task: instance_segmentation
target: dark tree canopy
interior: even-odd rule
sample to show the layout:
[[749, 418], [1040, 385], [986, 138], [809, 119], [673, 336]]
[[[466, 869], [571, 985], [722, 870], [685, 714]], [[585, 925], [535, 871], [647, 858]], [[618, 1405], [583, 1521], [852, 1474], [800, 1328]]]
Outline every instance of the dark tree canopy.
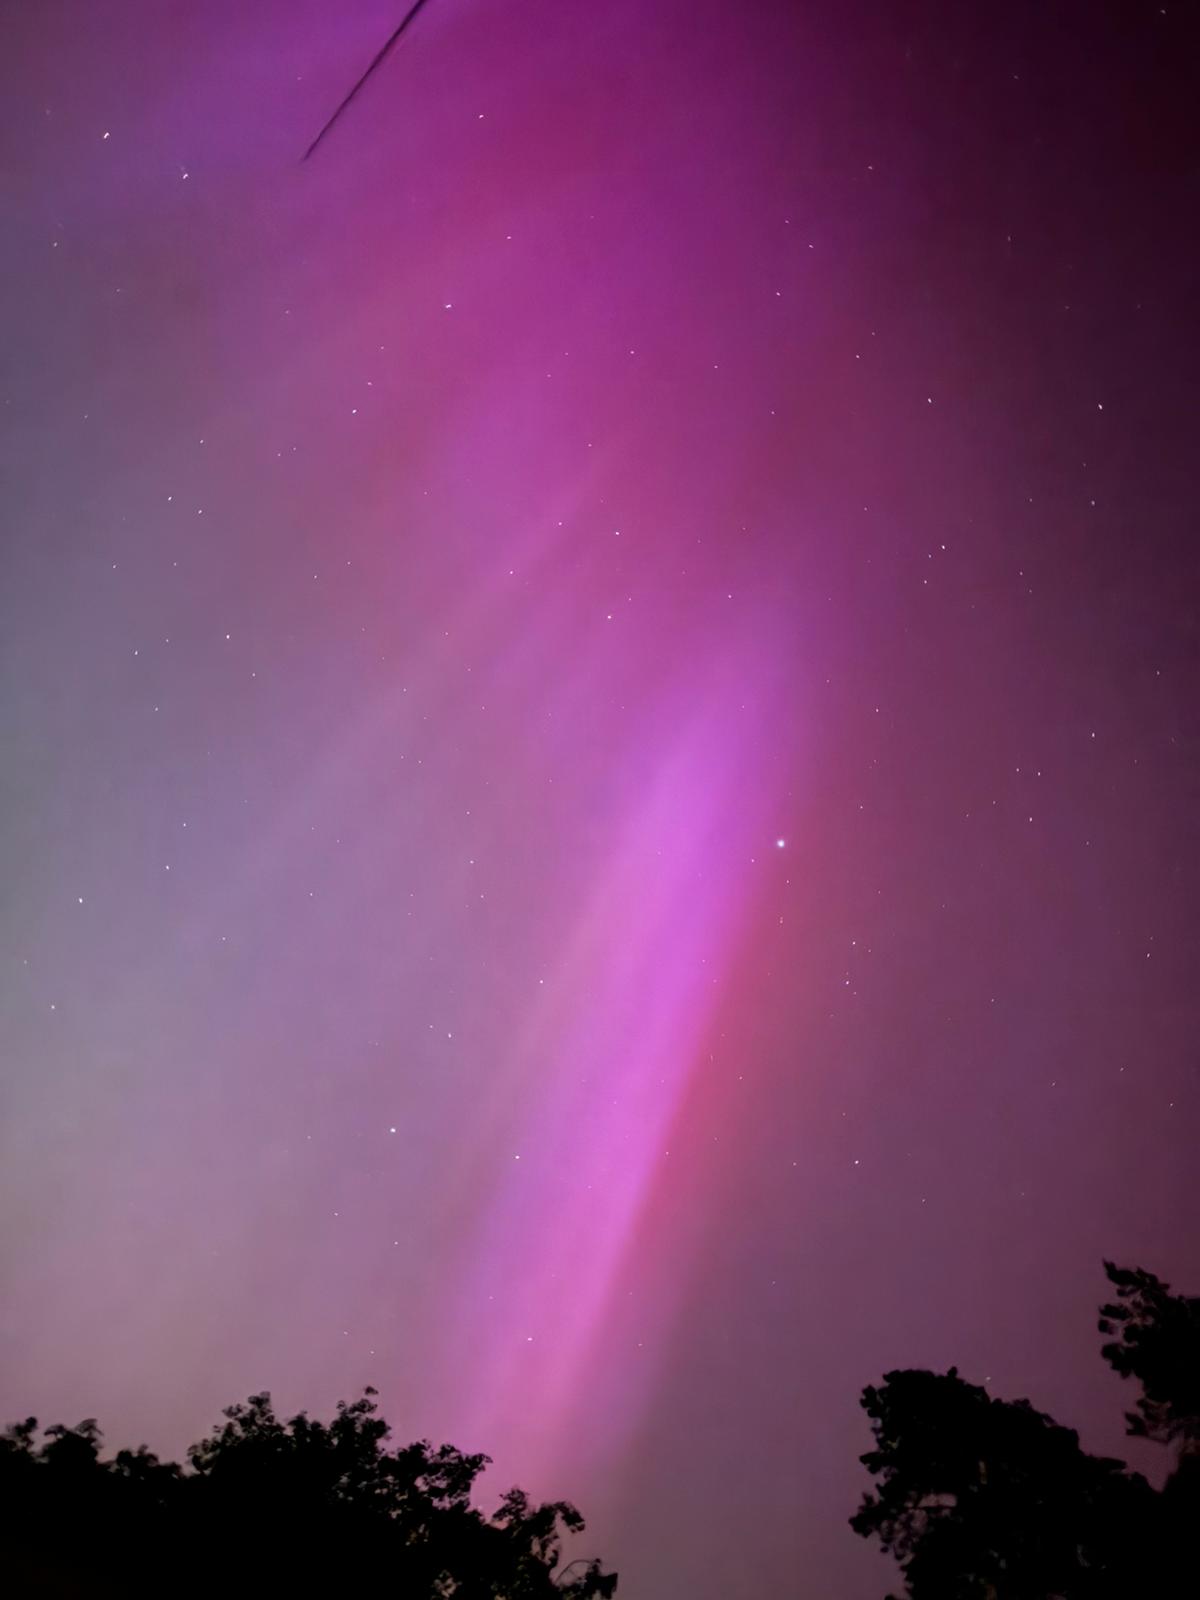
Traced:
[[898, 1559], [911, 1600], [1117, 1600], [1195, 1592], [1179, 1585], [1184, 1571], [1199, 1569], [1186, 1535], [1200, 1523], [1200, 1490], [1197, 1477], [1198, 1301], [1175, 1296], [1151, 1274], [1107, 1267], [1121, 1303], [1102, 1308], [1101, 1332], [1123, 1331], [1123, 1342], [1105, 1346], [1103, 1354], [1118, 1371], [1141, 1382], [1144, 1396], [1129, 1420], [1131, 1433], [1180, 1446], [1175, 1468], [1161, 1494], [1119, 1460], [1085, 1454], [1076, 1435], [1024, 1401], [1004, 1402], [950, 1372], [895, 1371], [863, 1392], [862, 1404], [870, 1420], [877, 1447], [860, 1458], [878, 1481], [850, 1522], [855, 1531]]
[[378, 1416], [370, 1388], [359, 1401], [341, 1404], [329, 1425], [301, 1415], [278, 1420], [266, 1392], [225, 1410], [225, 1422], [188, 1451], [189, 1466], [163, 1462], [144, 1448], [101, 1459], [101, 1435], [95, 1421], [46, 1429], [39, 1445], [35, 1418], [10, 1428], [0, 1442], [0, 1493], [9, 1534], [8, 1571], [18, 1573], [20, 1592], [60, 1595], [191, 1596], [379, 1592], [408, 1600], [549, 1600], [553, 1595], [598, 1600], [614, 1594], [617, 1579], [593, 1559], [562, 1564], [562, 1537], [583, 1530], [583, 1518], [566, 1501], [534, 1506], [520, 1489], [510, 1490], [490, 1518], [471, 1505], [471, 1490], [489, 1458], [422, 1441], [389, 1451], [387, 1426]]
[[1135, 1378], [1143, 1391], [1134, 1411], [1126, 1414], [1128, 1433], [1166, 1444], [1177, 1443], [1183, 1456], [1200, 1450], [1200, 1298], [1171, 1294], [1170, 1286], [1145, 1270], [1120, 1268], [1106, 1261], [1105, 1272], [1117, 1292], [1117, 1301], [1100, 1307], [1099, 1332], [1116, 1338], [1102, 1347], [1102, 1355], [1120, 1376]]

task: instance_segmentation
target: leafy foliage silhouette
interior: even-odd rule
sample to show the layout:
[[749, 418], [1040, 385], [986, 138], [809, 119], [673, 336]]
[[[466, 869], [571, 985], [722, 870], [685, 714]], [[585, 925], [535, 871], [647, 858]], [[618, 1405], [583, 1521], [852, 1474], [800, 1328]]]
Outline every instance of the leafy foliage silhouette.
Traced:
[[1122, 1269], [1106, 1261], [1105, 1272], [1117, 1292], [1117, 1301], [1100, 1307], [1099, 1332], [1120, 1337], [1102, 1347], [1102, 1355], [1121, 1377], [1135, 1377], [1143, 1391], [1134, 1412], [1126, 1413], [1127, 1433], [1166, 1444], [1179, 1443], [1184, 1458], [1200, 1450], [1200, 1298], [1171, 1294], [1169, 1285], [1143, 1269]]
[[357, 1402], [341, 1402], [328, 1425], [301, 1413], [285, 1422], [277, 1418], [267, 1392], [225, 1410], [224, 1423], [188, 1450], [188, 1466], [162, 1461], [144, 1447], [103, 1460], [97, 1422], [46, 1428], [38, 1445], [36, 1418], [11, 1426], [0, 1440], [0, 1490], [10, 1534], [10, 1569], [18, 1574], [18, 1592], [52, 1595], [257, 1595], [313, 1592], [348, 1593], [370, 1585], [403, 1600], [605, 1600], [616, 1592], [617, 1577], [589, 1558], [560, 1567], [564, 1536], [583, 1531], [583, 1517], [566, 1501], [536, 1505], [519, 1489], [510, 1490], [490, 1518], [471, 1505], [472, 1489], [489, 1458], [422, 1441], [392, 1450], [371, 1388]]
[[1128, 1433], [1178, 1447], [1173, 1467], [1161, 1493], [1117, 1459], [1089, 1455], [1080, 1448], [1077, 1434], [1023, 1401], [1005, 1402], [964, 1381], [953, 1367], [945, 1375], [916, 1369], [889, 1372], [880, 1387], [868, 1386], [860, 1399], [874, 1432], [876, 1448], [859, 1458], [878, 1481], [850, 1522], [855, 1531], [898, 1559], [910, 1600], [1116, 1600], [1190, 1592], [1182, 1575], [1195, 1567], [1194, 1530], [1200, 1523], [1198, 1387], [1200, 1383], [1200, 1301], [1177, 1295], [1150, 1273], [1105, 1265], [1119, 1302], [1101, 1308], [1100, 1332], [1122, 1336], [1101, 1351], [1116, 1371], [1139, 1381], [1144, 1395], [1128, 1418]]

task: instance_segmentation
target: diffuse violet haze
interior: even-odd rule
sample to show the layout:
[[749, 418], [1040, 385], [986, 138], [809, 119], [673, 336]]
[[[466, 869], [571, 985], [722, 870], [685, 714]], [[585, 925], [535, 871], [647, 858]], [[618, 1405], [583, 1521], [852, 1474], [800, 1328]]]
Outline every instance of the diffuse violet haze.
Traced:
[[486, 1485], [576, 1500], [631, 1596], [878, 1595], [888, 1570], [845, 1526], [865, 1484], [860, 1388], [894, 1366], [948, 1366], [1079, 1426], [1086, 1447], [1123, 1453], [1120, 1392], [1094, 1353], [1103, 1255], [1200, 1285], [1188, 1159], [1197, 1139], [1197, 620], [1194, 310], [1194, 13], [1179, 5], [433, 0], [309, 162], [302, 152], [400, 16], [390, 0], [52, 3], [9, 9], [3, 71], [3, 883], [3, 1416], [99, 1417], [110, 1441], [177, 1452], [250, 1391], [321, 1413], [373, 1383], [400, 1439], [426, 1435], [495, 1457]]

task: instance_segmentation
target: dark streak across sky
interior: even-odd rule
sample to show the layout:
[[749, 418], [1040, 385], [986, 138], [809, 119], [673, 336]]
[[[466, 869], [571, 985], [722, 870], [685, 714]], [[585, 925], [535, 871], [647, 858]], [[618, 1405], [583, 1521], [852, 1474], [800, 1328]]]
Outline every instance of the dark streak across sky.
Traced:
[[399, 20], [394, 0], [107, 0], [8, 7], [0, 110], [2, 162], [0, 1008], [4, 1417], [100, 1418], [111, 1441], [177, 1452], [234, 1400], [267, 1386], [285, 1414], [376, 1385], [395, 1430], [493, 1454], [488, 1484], [577, 1500], [629, 1597], [875, 1599], [892, 1571], [845, 1526], [865, 1484], [859, 1389], [896, 1365], [949, 1366], [1077, 1425], [1087, 1448], [1121, 1453], [1124, 1394], [1095, 1353], [1103, 1255], [1200, 1290], [1195, 1201], [1198, 872], [1195, 9], [1187, 5], [444, 0], [427, 8], [311, 162], [297, 157]]

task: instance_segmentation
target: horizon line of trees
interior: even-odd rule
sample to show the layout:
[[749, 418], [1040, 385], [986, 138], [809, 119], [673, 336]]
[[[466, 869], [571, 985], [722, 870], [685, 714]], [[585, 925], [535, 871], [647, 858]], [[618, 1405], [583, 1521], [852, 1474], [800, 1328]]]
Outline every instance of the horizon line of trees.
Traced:
[[[565, 1500], [536, 1505], [515, 1487], [489, 1516], [472, 1505], [473, 1488], [490, 1458], [423, 1440], [395, 1449], [370, 1387], [354, 1403], [340, 1402], [330, 1424], [300, 1414], [282, 1422], [265, 1391], [223, 1411], [224, 1421], [186, 1451], [186, 1465], [164, 1461], [144, 1446], [103, 1459], [96, 1420], [41, 1430], [32, 1416], [0, 1435], [0, 1504], [8, 1533], [5, 1568], [14, 1593], [61, 1597], [242, 1596], [322, 1590], [339, 1595], [370, 1584], [411, 1600], [611, 1600], [619, 1580], [593, 1557], [563, 1561], [565, 1540], [585, 1529], [581, 1514]], [[1200, 1297], [1181, 1296], [1151, 1273], [1104, 1263], [1115, 1298], [1099, 1308], [1103, 1360], [1140, 1390], [1126, 1432], [1172, 1452], [1160, 1490], [1120, 1460], [1084, 1453], [1077, 1434], [1024, 1400], [1004, 1401], [949, 1371], [894, 1370], [861, 1394], [876, 1446], [859, 1458], [876, 1480], [849, 1525], [899, 1562], [907, 1600], [1147, 1600], [1200, 1593]]]
[[224, 1410], [225, 1421], [188, 1449], [186, 1466], [163, 1460], [144, 1446], [101, 1459], [102, 1434], [95, 1420], [47, 1427], [38, 1445], [36, 1417], [9, 1427], [0, 1439], [0, 1504], [9, 1531], [6, 1568], [18, 1581], [10, 1592], [60, 1596], [256, 1596], [320, 1591], [341, 1595], [370, 1586], [420, 1600], [610, 1600], [618, 1579], [593, 1557], [562, 1563], [564, 1538], [584, 1531], [584, 1519], [566, 1500], [535, 1505], [519, 1487], [508, 1490], [491, 1516], [473, 1506], [471, 1491], [490, 1458], [422, 1440], [393, 1450], [371, 1387], [354, 1403], [340, 1402], [329, 1425], [302, 1413], [281, 1422], [266, 1391]]
[[898, 1560], [908, 1600], [1153, 1600], [1200, 1593], [1196, 1538], [1200, 1530], [1200, 1298], [1179, 1295], [1149, 1271], [1103, 1264], [1116, 1298], [1100, 1307], [1101, 1355], [1121, 1378], [1135, 1380], [1141, 1393], [1126, 1417], [1127, 1435], [1159, 1443], [1173, 1453], [1168, 1473], [1159, 1491], [1121, 1460], [1084, 1453], [1077, 1434], [1023, 1400], [1004, 1402], [950, 1371], [896, 1370], [862, 1392], [861, 1404], [871, 1422], [876, 1447], [859, 1458], [878, 1482], [849, 1521], [855, 1532]]

